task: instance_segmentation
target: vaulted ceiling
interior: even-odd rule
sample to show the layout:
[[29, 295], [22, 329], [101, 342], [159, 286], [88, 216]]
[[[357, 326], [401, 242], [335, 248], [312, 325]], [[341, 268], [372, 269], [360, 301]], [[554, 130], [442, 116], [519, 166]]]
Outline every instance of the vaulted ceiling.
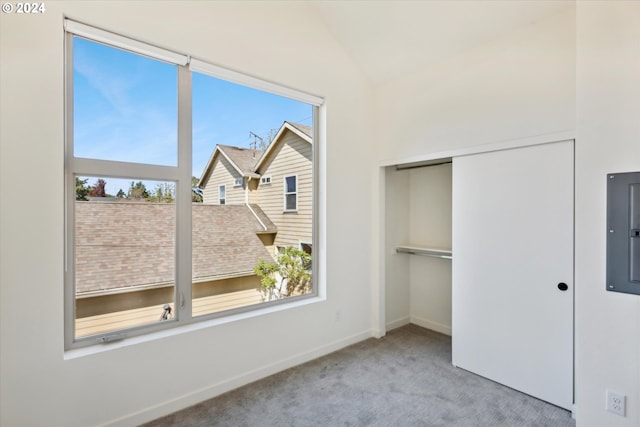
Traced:
[[313, 7], [329, 30], [355, 62], [374, 84], [380, 84], [418, 70], [446, 58], [479, 46], [526, 25], [533, 25], [540, 20], [574, 6], [575, 1], [551, 0], [430, 0], [417, 1], [327, 1], [313, 2]]

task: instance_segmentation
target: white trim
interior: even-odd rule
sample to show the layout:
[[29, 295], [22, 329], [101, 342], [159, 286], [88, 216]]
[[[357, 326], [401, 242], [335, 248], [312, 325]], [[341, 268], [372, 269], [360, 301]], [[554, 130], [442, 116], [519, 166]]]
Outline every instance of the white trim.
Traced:
[[220, 145], [216, 145], [216, 146], [205, 167], [200, 178], [199, 183], [202, 184], [205, 182], [205, 177], [208, 181], [209, 176], [212, 172], [212, 170], [216, 157], [216, 153], [220, 153], [242, 177], [254, 178], [258, 178], [260, 175], [253, 173], [246, 173], [241, 170], [240, 169], [223, 150]]
[[[193, 318], [191, 314], [191, 265], [181, 261], [191, 258], [191, 248], [189, 244], [191, 235], [191, 121], [191, 70], [185, 66], [189, 61], [189, 57], [69, 20], [64, 20], [65, 34], [65, 186], [66, 207], [65, 218], [65, 308], [65, 360], [130, 346], [155, 339], [210, 327], [325, 300], [327, 291], [324, 275], [326, 268], [326, 204], [324, 171], [326, 167], [326, 148], [314, 143], [313, 176], [313, 246], [317, 256], [313, 257], [314, 284], [312, 294], [278, 304], [234, 310], [220, 317], [212, 316]], [[110, 338], [97, 346], [96, 336], [76, 339], [74, 335], [75, 312], [74, 255], [74, 241], [75, 175], [93, 176], [97, 175], [176, 182], [176, 277], [175, 294], [176, 317], [173, 321], [116, 330], [97, 337]], [[168, 166], [73, 157], [73, 41], [74, 35], [87, 38], [117, 49], [123, 49], [158, 60], [178, 64], [178, 166]], [[323, 99], [244, 75], [238, 81], [243, 85], [269, 91], [313, 105], [313, 140], [326, 141], [324, 122], [326, 118], [326, 109], [321, 107]], [[298, 175], [287, 175], [295, 176], [296, 212], [298, 207]], [[291, 127], [292, 131], [311, 143], [309, 136], [301, 133], [297, 128]], [[250, 178], [260, 178], [259, 174], [249, 173], [242, 176]], [[238, 168], [224, 152], [220, 150], [233, 166]], [[227, 185], [222, 183], [225, 201]], [[253, 80], [262, 83], [253, 85]], [[215, 150], [209, 161], [213, 161]]]
[[[226, 205], [226, 184], [220, 184], [218, 187], [218, 204], [221, 205]], [[223, 189], [224, 193], [224, 197], [221, 197], [222, 192], [221, 189]], [[224, 200], [224, 203], [222, 203], [222, 200]]]
[[452, 337], [452, 329], [450, 325], [446, 325], [426, 319], [415, 316], [410, 316], [410, 323], [414, 324], [421, 327], [441, 333]]
[[236, 376], [184, 394], [178, 397], [124, 416], [106, 423], [102, 426], [115, 427], [137, 425], [145, 423], [201, 402], [282, 371], [329, 354], [372, 337], [371, 331], [366, 330], [349, 336], [294, 355], [253, 369]]
[[145, 180], [172, 181], [178, 181], [180, 174], [179, 168], [175, 166], [167, 166], [135, 163], [116, 161], [71, 157], [68, 161], [68, 168], [72, 169], [77, 176], [102, 176], [114, 178]]
[[313, 138], [307, 135], [289, 123], [285, 121], [276, 134], [272, 141], [255, 164], [254, 170], [259, 171], [262, 164], [274, 149], [275, 146], [278, 145], [280, 139], [286, 128], [291, 131], [305, 141], [312, 144]]
[[[297, 174], [292, 174], [290, 175], [285, 175], [283, 178], [283, 203], [284, 201], [283, 210], [285, 212], [298, 212], [298, 193], [299, 195], [298, 186], [298, 178]], [[295, 193], [296, 199], [295, 197], [296, 204], [294, 209], [287, 209], [287, 195], [291, 195]], [[295, 177], [295, 192], [287, 192], [287, 178], [291, 177]]]
[[409, 316], [405, 316], [388, 322], [385, 324], [386, 329], [382, 335], [384, 336], [386, 332], [403, 326], [407, 325], [411, 323], [411, 319]]
[[246, 74], [200, 60], [196, 59], [191, 59], [189, 66], [191, 71], [204, 74], [256, 89], [292, 99], [310, 104], [314, 106], [320, 106], [324, 103], [324, 99], [318, 96], [309, 94], [304, 92]]
[[246, 205], [250, 211], [254, 216], [263, 228], [265, 232], [266, 230], [267, 232], [267, 228], [266, 226], [263, 222], [258, 216], [250, 205], [251, 204], [246, 203]]
[[218, 151], [233, 167], [240, 175], [243, 175], [243, 172], [231, 159], [224, 151], [219, 145], [216, 146], [216, 151]]
[[275, 140], [283, 130], [285, 127], [290, 130], [304, 140], [310, 143], [312, 143], [312, 137], [308, 135], [290, 123], [285, 121], [278, 134], [274, 139]]
[[272, 183], [272, 179], [271, 175], [265, 175], [267, 176], [262, 176], [260, 179], [260, 185], [271, 185]]
[[488, 152], [498, 151], [510, 149], [565, 141], [575, 139], [575, 131], [567, 131], [557, 133], [540, 135], [521, 139], [501, 141], [493, 143], [461, 148], [445, 151], [428, 153], [416, 155], [398, 159], [392, 159], [382, 160], [378, 163], [381, 167], [400, 165], [408, 165], [414, 163], [420, 163], [440, 159], [444, 159]]
[[64, 19], [64, 29], [69, 33], [111, 46], [126, 50], [156, 59], [174, 64], [183, 66], [188, 64], [189, 58], [187, 55], [181, 54], [165, 49], [135, 40], [97, 28], [68, 19]]

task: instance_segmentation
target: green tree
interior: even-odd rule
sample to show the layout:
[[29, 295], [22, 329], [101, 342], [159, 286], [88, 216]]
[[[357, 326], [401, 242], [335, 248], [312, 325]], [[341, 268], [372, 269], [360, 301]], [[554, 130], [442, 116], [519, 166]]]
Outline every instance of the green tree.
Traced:
[[83, 201], [87, 201], [88, 199], [86, 197], [91, 189], [87, 186], [88, 179], [81, 179], [77, 177], [75, 178], [76, 192], [76, 200]]
[[126, 196], [126, 195], [122, 189], [119, 189], [118, 193], [116, 195], [117, 198], [125, 198]]
[[126, 198], [137, 199], [146, 199], [150, 196], [144, 184], [140, 181], [136, 182], [132, 181]]
[[153, 194], [146, 198], [149, 201], [159, 203], [172, 203], [175, 201], [174, 196], [175, 190], [173, 185], [169, 183], [164, 183], [160, 184], [157, 184]]
[[311, 264], [311, 256], [305, 252], [290, 246], [280, 252], [276, 258], [275, 262], [267, 262], [261, 259], [254, 269], [254, 273], [259, 276], [262, 284], [265, 300], [269, 301], [283, 298], [291, 296], [297, 293], [302, 294], [311, 291], [311, 272], [308, 268]]

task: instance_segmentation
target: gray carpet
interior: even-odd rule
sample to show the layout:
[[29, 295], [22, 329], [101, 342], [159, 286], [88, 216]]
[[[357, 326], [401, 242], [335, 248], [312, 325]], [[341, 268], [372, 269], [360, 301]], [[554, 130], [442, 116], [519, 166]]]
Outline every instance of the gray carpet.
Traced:
[[574, 427], [575, 423], [569, 412], [460, 369], [454, 368], [451, 363], [451, 338], [413, 325], [391, 330], [383, 339], [369, 339], [334, 353], [261, 380], [147, 424], [146, 427], [258, 426], [453, 426]]

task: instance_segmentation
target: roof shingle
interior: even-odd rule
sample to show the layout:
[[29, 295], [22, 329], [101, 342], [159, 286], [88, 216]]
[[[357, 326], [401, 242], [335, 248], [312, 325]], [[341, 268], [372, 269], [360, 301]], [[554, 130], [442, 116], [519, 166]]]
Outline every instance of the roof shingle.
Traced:
[[238, 147], [218, 144], [218, 148], [241, 170], [242, 174], [249, 174], [253, 172], [252, 168], [263, 153], [264, 152], [260, 150]]
[[[173, 283], [175, 274], [175, 204], [113, 202], [76, 202], [76, 261], [75, 271], [76, 291], [79, 296], [83, 294], [167, 285]], [[260, 259], [270, 260], [270, 255], [256, 233], [265, 231], [246, 205], [211, 205], [193, 204], [192, 209], [193, 220], [192, 255], [192, 274], [194, 282], [205, 281], [229, 277], [252, 275], [254, 267]]]

